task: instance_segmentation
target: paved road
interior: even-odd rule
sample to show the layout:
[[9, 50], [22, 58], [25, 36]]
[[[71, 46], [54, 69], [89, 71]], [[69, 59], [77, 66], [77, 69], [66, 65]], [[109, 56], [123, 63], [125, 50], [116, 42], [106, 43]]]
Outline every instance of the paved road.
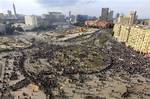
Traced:
[[[103, 31], [104, 30], [99, 30], [95, 31], [94, 33], [88, 34], [91, 35], [91, 36], [84, 40], [73, 42], [68, 42], [70, 41], [66, 42], [49, 42], [49, 44], [57, 45], [62, 46], [66, 46], [77, 45], [81, 45], [83, 43], [92, 41], [96, 39]], [[71, 39], [77, 38], [75, 37]], [[86, 34], [85, 36], [87, 36]]]

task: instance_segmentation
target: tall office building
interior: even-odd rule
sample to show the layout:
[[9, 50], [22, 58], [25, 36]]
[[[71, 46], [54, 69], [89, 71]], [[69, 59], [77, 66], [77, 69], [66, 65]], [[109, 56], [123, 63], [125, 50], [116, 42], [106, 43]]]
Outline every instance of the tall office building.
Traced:
[[117, 23], [120, 16], [120, 14], [118, 12], [115, 16], [115, 18], [114, 22]]
[[102, 8], [101, 16], [101, 20], [107, 20], [109, 12], [109, 8]]
[[111, 10], [108, 14], [107, 18], [108, 18], [109, 21], [112, 21], [113, 19], [113, 14], [115, 13]]
[[69, 11], [69, 18], [71, 15], [71, 11]]
[[115, 17], [117, 20], [119, 18], [120, 14], [118, 12]]
[[17, 18], [16, 8], [14, 2], [13, 4], [13, 8], [15, 17]]

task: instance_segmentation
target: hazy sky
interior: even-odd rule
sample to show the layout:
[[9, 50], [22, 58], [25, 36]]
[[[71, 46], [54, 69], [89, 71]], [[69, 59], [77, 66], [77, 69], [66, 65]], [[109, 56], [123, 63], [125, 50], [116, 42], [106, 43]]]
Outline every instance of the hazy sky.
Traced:
[[86, 14], [94, 16], [99, 16], [101, 12], [101, 8], [106, 7], [108, 7], [115, 11], [115, 13], [117, 12], [127, 14], [127, 12], [131, 11], [132, 10], [137, 10], [138, 12], [139, 17], [150, 18], [150, 0], [0, 0], [0, 12], [5, 12], [5, 14], [7, 10], [13, 10], [12, 5], [13, 1], [15, 3], [16, 7], [17, 13], [24, 14], [29, 14], [27, 15], [34, 14], [38, 14], [38, 15], [43, 13], [47, 13], [49, 11], [60, 11], [64, 13], [64, 14], [68, 14], [69, 11], [72, 11], [73, 14]]

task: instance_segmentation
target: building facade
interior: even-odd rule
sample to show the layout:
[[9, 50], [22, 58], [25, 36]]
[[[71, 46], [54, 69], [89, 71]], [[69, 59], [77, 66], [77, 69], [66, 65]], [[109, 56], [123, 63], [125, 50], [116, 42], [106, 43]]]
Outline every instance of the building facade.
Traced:
[[116, 22], [121, 24], [128, 25], [134, 25], [136, 22], [137, 18], [136, 11], [133, 11], [128, 14], [130, 15], [125, 16], [121, 16], [118, 18], [118, 22]]
[[7, 11], [8, 17], [12, 17], [12, 12], [9, 10]]
[[66, 20], [65, 19], [65, 15], [64, 15], [60, 12], [50, 12], [47, 14], [43, 14], [42, 19], [43, 17], [43, 21], [44, 19], [47, 23], [48, 22], [49, 25], [51, 25], [56, 22], [65, 22]]
[[89, 16], [87, 15], [77, 15], [76, 18], [76, 22], [84, 22], [89, 19]]
[[137, 12], [135, 11], [131, 11], [129, 14], [129, 19], [130, 17], [129, 24], [131, 25], [135, 24], [137, 19], [137, 14], [136, 16]]
[[5, 15], [2, 13], [0, 13], [0, 23], [3, 23], [5, 18]]
[[113, 20], [113, 17], [114, 11], [111, 10], [108, 14], [108, 19], [106, 20], [111, 21]]
[[113, 21], [113, 17], [114, 11], [110, 10], [109, 12], [109, 8], [102, 8], [100, 19], [101, 20], [109, 21]]
[[6, 31], [6, 25], [5, 24], [1, 24], [0, 22], [0, 34], [4, 34]]
[[25, 22], [26, 26], [30, 26], [34, 28], [41, 26], [40, 25], [40, 18], [36, 16], [30, 15], [32, 16], [25, 16]]
[[5, 15], [2, 13], [0, 13], [0, 19], [5, 19]]
[[109, 12], [109, 8], [102, 8], [101, 16], [101, 20], [107, 20]]
[[134, 50], [145, 53], [150, 53], [150, 28], [146, 28], [143, 26], [132, 25], [131, 27], [131, 25], [115, 24], [113, 31], [114, 31], [114, 37], [118, 39], [117, 40], [121, 42], [126, 42], [124, 43], [128, 46], [131, 46]]

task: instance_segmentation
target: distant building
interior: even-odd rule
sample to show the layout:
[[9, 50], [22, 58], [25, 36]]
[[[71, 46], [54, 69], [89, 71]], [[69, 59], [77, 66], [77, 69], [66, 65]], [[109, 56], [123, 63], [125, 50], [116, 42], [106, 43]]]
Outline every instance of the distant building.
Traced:
[[150, 26], [150, 18], [148, 21], [148, 25]]
[[77, 15], [76, 18], [76, 22], [84, 22], [89, 19], [89, 16], [87, 15]]
[[2, 13], [0, 13], [0, 19], [5, 19], [5, 15]]
[[76, 22], [76, 16], [74, 14], [73, 16], [70, 10], [67, 18], [66, 16], [66, 21], [71, 24], [77, 23]]
[[111, 10], [108, 14], [107, 20], [112, 21], [113, 19], [113, 17], [114, 11]]
[[17, 14], [17, 19], [20, 20], [24, 20], [25, 16], [26, 15], [21, 14]]
[[130, 18], [126, 16], [121, 16], [118, 18], [118, 22], [117, 23], [129, 25], [129, 22]]
[[5, 15], [2, 13], [0, 13], [0, 23], [3, 23], [5, 18]]
[[113, 17], [114, 11], [110, 10], [109, 12], [109, 8], [102, 8], [100, 19], [101, 20], [109, 21], [113, 21]]
[[125, 24], [128, 25], [132, 25], [136, 23], [137, 18], [136, 11], [131, 11], [133, 12], [130, 12], [128, 16], [121, 16], [118, 18], [118, 22], [117, 23]]
[[8, 9], [7, 14], [0, 13], [0, 23], [8, 23], [6, 24], [13, 23], [25, 23], [24, 15], [20, 14], [18, 14], [17, 15], [15, 6], [13, 3], [14, 15], [10, 9], [9, 11]]
[[116, 19], [120, 17], [120, 13], [117, 13], [115, 17]]
[[69, 12], [69, 16], [70, 18], [72, 14], [70, 10]]
[[109, 12], [109, 8], [102, 8], [101, 16], [101, 20], [107, 20]]
[[1, 24], [0, 22], [0, 34], [4, 34], [6, 31], [6, 25], [5, 24]]
[[64, 15], [60, 12], [49, 12], [48, 14], [44, 14], [42, 17], [44, 21], [45, 19], [46, 23], [47, 21], [49, 25], [51, 25], [56, 22], [65, 22], [66, 20], [65, 19], [65, 15]]
[[82, 15], [78, 15], [77, 14], [75, 23], [81, 22], [86, 23], [84, 22], [91, 20], [89, 21], [93, 20], [97, 20], [97, 17], [95, 16]]
[[16, 19], [14, 15], [12, 14], [11, 10], [8, 10], [6, 15], [5, 16], [6, 21], [7, 19], [10, 20]]
[[71, 15], [69, 19], [70, 23], [72, 23], [72, 24], [76, 23], [76, 16], [75, 15]]
[[137, 12], [135, 11], [131, 11], [129, 14], [130, 19], [129, 24], [131, 25], [135, 24], [137, 19], [137, 14], [136, 16]]
[[15, 4], [13, 2], [13, 6], [14, 14], [15, 18], [17, 18], [17, 14]]
[[119, 16], [120, 18], [120, 13], [117, 13], [115, 16], [114, 23], [117, 23], [118, 21]]
[[115, 17], [116, 19], [119, 18], [120, 14], [118, 12]]
[[8, 17], [12, 17], [12, 12], [9, 10], [7, 11]]
[[25, 22], [26, 26], [29, 26], [35, 28], [40, 26], [41, 22], [40, 18], [36, 16], [32, 15], [30, 16], [25, 16]]

